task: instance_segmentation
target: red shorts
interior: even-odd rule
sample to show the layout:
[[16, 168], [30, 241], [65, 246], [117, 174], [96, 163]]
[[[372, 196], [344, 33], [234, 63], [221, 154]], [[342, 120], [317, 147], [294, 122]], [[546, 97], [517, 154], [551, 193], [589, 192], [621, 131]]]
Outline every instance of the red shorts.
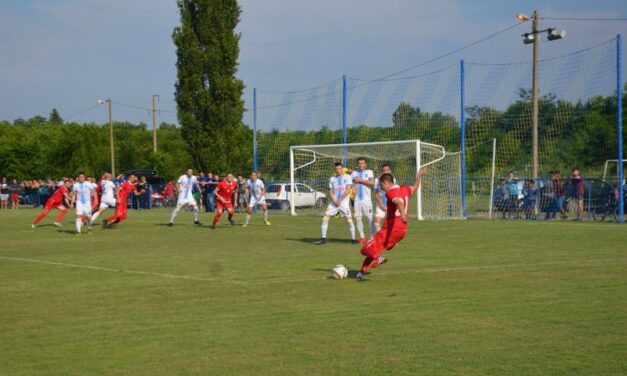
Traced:
[[11, 194], [10, 198], [12, 202], [18, 202], [19, 200], [19, 194], [18, 194], [12, 193], [14, 194]]
[[399, 226], [395, 228], [389, 228], [385, 225], [381, 230], [376, 233], [372, 239], [371, 239], [362, 247], [361, 252], [364, 256], [376, 258], [385, 251], [391, 249], [406, 236], [406, 226]]
[[222, 203], [221, 201], [217, 200], [216, 204], [218, 209], [232, 209], [233, 207], [232, 203], [229, 201], [226, 203]]
[[64, 207], [62, 202], [57, 202], [49, 200], [48, 200], [45, 205], [44, 209], [49, 211], [55, 208], [59, 208], [62, 207], [64, 208], [59, 210], [62, 210], [66, 208]]

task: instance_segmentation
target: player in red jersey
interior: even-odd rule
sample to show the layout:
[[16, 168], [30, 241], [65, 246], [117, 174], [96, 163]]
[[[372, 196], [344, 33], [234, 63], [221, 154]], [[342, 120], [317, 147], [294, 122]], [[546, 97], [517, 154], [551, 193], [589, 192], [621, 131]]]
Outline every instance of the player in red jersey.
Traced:
[[[120, 184], [119, 189], [116, 190], [116, 206], [114, 214], [104, 220], [103, 221], [103, 228], [111, 228], [115, 225], [126, 219], [127, 215], [127, 200], [130, 193], [135, 190], [135, 184], [137, 181], [137, 177], [134, 175], [130, 175], [129, 179]], [[124, 175], [118, 175], [118, 181], [121, 181], [124, 177]]]
[[235, 224], [232, 218], [234, 214], [233, 207], [237, 208], [238, 203], [237, 182], [235, 182], [233, 174], [229, 173], [226, 178], [226, 180], [224, 180], [218, 184], [214, 192], [217, 203], [217, 212], [211, 227], [214, 230], [225, 208], [228, 212], [228, 220], [233, 227]]
[[58, 227], [62, 227], [61, 222], [63, 218], [67, 213], [66, 204], [68, 208], [70, 205], [70, 189], [72, 186], [72, 182], [69, 180], [64, 180], [63, 182], [50, 198], [46, 202], [43, 212], [34, 220], [32, 224], [32, 228], [35, 228], [42, 219], [47, 216], [50, 211], [55, 208], [61, 211], [55, 220], [54, 225]]
[[387, 204], [387, 213], [385, 223], [381, 230], [376, 233], [361, 249], [362, 255], [366, 256], [359, 271], [356, 276], [357, 280], [362, 280], [364, 275], [368, 268], [374, 268], [385, 263], [387, 261], [384, 257], [380, 256], [383, 252], [391, 249], [405, 237], [408, 225], [408, 205], [409, 197], [419, 188], [420, 184], [421, 178], [426, 172], [426, 168], [421, 168], [417, 174], [415, 182], [413, 186], [399, 186], [394, 183], [394, 177], [390, 174], [385, 173], [379, 177], [380, 188], [386, 192]]

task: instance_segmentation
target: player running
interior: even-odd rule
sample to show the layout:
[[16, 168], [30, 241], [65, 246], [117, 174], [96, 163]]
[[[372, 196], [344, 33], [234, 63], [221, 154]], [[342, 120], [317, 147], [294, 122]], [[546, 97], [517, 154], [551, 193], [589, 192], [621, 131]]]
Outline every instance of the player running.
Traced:
[[225, 208], [228, 213], [228, 221], [233, 227], [235, 223], [232, 218], [234, 214], [233, 207], [237, 208], [238, 203], [237, 182], [234, 181], [234, 177], [232, 173], [228, 173], [226, 180], [221, 181], [217, 186], [214, 193], [217, 202], [217, 212], [213, 220], [211, 228], [215, 230], [217, 222], [218, 222]]
[[408, 224], [408, 204], [409, 198], [420, 186], [421, 177], [425, 174], [426, 168], [421, 168], [417, 174], [415, 182], [413, 186], [399, 186], [394, 183], [394, 177], [390, 174], [383, 174], [379, 179], [381, 188], [385, 191], [388, 202], [387, 209], [387, 215], [385, 223], [382, 229], [362, 247], [361, 252], [366, 257], [363, 262], [361, 268], [355, 277], [359, 280], [363, 279], [364, 275], [368, 268], [374, 268], [385, 263], [387, 259], [379, 255], [383, 252], [392, 248], [405, 237]]
[[[378, 232], [381, 228], [381, 224], [385, 218], [387, 209], [387, 199], [384, 192], [381, 188], [378, 177], [374, 181], [370, 180], [366, 180], [354, 179], [355, 184], [361, 184], [373, 187], [375, 190], [375, 195], [376, 207], [375, 216], [374, 220], [375, 232]], [[392, 174], [391, 168], [389, 164], [384, 164], [382, 167], [382, 174]], [[396, 180], [394, 177], [394, 184], [396, 184]]]
[[127, 201], [128, 197], [135, 189], [135, 184], [137, 181], [137, 177], [134, 175], [130, 175], [128, 180], [123, 181], [125, 175], [119, 175], [118, 180], [120, 183], [120, 187], [116, 191], [116, 205], [114, 214], [104, 220], [103, 221], [103, 228], [111, 228], [122, 221], [127, 218]]
[[263, 182], [258, 177], [257, 172], [252, 172], [251, 177], [247, 182], [248, 189], [250, 193], [250, 199], [248, 204], [246, 217], [244, 227], [248, 226], [252, 213], [254, 207], [260, 205], [263, 211], [264, 220], [264, 224], [268, 226], [272, 224], [268, 221], [268, 211], [267, 204], [265, 198], [265, 186]]
[[58, 189], [53, 194], [46, 202], [43, 212], [32, 222], [32, 228], [36, 228], [37, 224], [45, 217], [47, 216], [50, 211], [55, 208], [61, 211], [53, 224], [58, 227], [62, 227], [61, 221], [67, 213], [67, 207], [69, 207], [71, 202], [70, 191], [72, 184], [70, 180], [66, 179], [60, 184]]
[[[373, 210], [370, 185], [360, 184], [353, 185], [354, 197], [354, 214], [356, 222], [356, 226], [359, 234], [359, 243], [364, 244], [366, 243], [362, 218], [364, 216], [368, 219], [370, 236], [373, 236], [375, 232], [373, 216]], [[351, 176], [354, 182], [361, 181], [374, 181], [374, 175], [371, 169], [367, 169], [366, 160], [364, 157], [360, 157], [357, 161], [358, 165], [357, 169], [352, 172]]]
[[186, 205], [193, 206], [194, 222], [195, 225], [201, 225], [198, 219], [199, 213], [199, 208], [193, 194], [193, 188], [195, 187], [200, 190], [196, 176], [193, 175], [193, 169], [188, 168], [185, 175], [182, 175], [178, 180], [178, 199], [176, 207], [171, 214], [168, 226], [173, 226], [173, 222], [176, 216], [182, 207]]
[[[76, 225], [77, 235], [81, 235], [81, 229], [84, 219], [91, 217], [92, 205], [92, 200], [96, 193], [97, 186], [93, 183], [86, 181], [84, 173], [80, 173], [77, 180], [73, 185], [71, 197], [72, 197], [72, 201], [76, 203]], [[88, 233], [91, 233], [91, 226], [88, 225]]]
[[106, 171], [98, 185], [101, 191], [101, 195], [98, 212], [97, 210], [90, 219], [89, 226], [91, 227], [98, 217], [108, 208], [116, 208], [116, 198], [118, 189], [115, 184], [112, 180], [112, 174], [107, 172]]
[[355, 227], [352, 220], [349, 204], [350, 200], [349, 196], [352, 189], [353, 182], [351, 176], [345, 173], [341, 162], [336, 162], [334, 165], [336, 176], [331, 177], [329, 183], [329, 197], [332, 201], [328, 206], [322, 220], [321, 230], [322, 238], [314, 243], [319, 245], [326, 244], [327, 238], [328, 223], [331, 217], [339, 213], [345, 218], [349, 225], [349, 230], [351, 237], [351, 243], [355, 245]]

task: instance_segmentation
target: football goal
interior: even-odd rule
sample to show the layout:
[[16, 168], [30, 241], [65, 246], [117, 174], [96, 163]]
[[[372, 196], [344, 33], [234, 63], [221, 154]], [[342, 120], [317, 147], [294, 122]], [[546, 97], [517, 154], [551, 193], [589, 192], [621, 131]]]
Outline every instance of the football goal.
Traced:
[[291, 215], [321, 215], [328, 206], [329, 178], [334, 175], [333, 164], [340, 161], [349, 173], [356, 168], [357, 160], [362, 157], [366, 159], [368, 169], [373, 170], [375, 178], [381, 174], [382, 166], [388, 163], [398, 184], [405, 185], [413, 184], [418, 170], [422, 167], [427, 167], [427, 173], [422, 179], [421, 187], [416, 193], [414, 203], [410, 203], [410, 212], [413, 217], [420, 219], [451, 219], [463, 217], [461, 198], [461, 174], [460, 153], [449, 153], [442, 146], [417, 140], [321, 145], [303, 145], [290, 147], [290, 186], [286, 187]]

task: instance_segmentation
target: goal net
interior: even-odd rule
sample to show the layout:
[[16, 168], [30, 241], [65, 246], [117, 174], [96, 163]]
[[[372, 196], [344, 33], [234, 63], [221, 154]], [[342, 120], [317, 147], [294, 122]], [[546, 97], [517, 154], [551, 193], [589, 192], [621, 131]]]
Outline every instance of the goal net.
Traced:
[[368, 169], [371, 169], [376, 177], [381, 174], [382, 165], [389, 164], [398, 184], [412, 186], [419, 168], [426, 166], [428, 171], [422, 179], [421, 186], [409, 206], [410, 214], [417, 219], [450, 219], [463, 217], [461, 202], [461, 174], [460, 153], [448, 153], [442, 146], [414, 140], [400, 141], [323, 145], [303, 145], [290, 147], [290, 182], [287, 207], [288, 205], [293, 215], [321, 215], [328, 205], [329, 179], [334, 175], [333, 166], [335, 162], [340, 162], [350, 171], [356, 168], [358, 159], [362, 157], [366, 159]]

